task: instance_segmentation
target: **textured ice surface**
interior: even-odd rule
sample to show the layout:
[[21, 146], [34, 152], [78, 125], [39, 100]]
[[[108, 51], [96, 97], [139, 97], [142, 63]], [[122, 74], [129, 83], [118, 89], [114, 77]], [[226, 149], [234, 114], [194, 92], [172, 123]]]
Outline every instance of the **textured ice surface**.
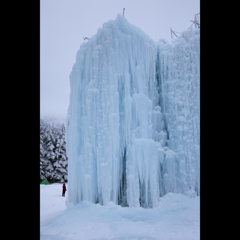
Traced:
[[160, 197], [169, 192], [190, 194], [192, 196], [199, 195], [199, 116], [200, 112], [199, 101], [200, 75], [199, 66], [199, 29], [190, 30], [182, 33], [179, 37], [169, 42], [160, 40], [157, 44], [138, 28], [132, 25], [122, 16], [118, 15], [116, 19], [108, 22], [98, 29], [97, 34], [90, 38], [87, 43], [82, 44], [77, 54], [76, 61], [70, 75], [70, 101], [66, 126], [66, 137], [68, 161], [68, 194], [67, 203], [75, 204], [85, 200], [106, 205], [111, 201], [118, 205], [134, 207], [140, 206], [147, 207], [157, 207]]

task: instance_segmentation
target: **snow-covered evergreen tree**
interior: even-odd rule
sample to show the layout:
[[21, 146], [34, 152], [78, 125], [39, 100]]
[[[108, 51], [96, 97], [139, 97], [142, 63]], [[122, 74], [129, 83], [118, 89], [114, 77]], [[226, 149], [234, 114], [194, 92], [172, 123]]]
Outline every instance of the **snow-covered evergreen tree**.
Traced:
[[[45, 142], [47, 138], [48, 134], [48, 128], [49, 130], [51, 126], [44, 121], [42, 120], [40, 120], [40, 164], [47, 164], [47, 165], [51, 164], [47, 156], [47, 150], [46, 152]], [[46, 173], [46, 171], [45, 167], [41, 167], [40, 172], [40, 180], [48, 179], [47, 178]]]
[[53, 126], [46, 123], [45, 121], [41, 120], [40, 123], [40, 162], [49, 166], [40, 169], [40, 180], [46, 179], [53, 182], [60, 181], [62, 182], [67, 181], [67, 164], [68, 166], [66, 152], [65, 131], [65, 127], [63, 123], [61, 126]]

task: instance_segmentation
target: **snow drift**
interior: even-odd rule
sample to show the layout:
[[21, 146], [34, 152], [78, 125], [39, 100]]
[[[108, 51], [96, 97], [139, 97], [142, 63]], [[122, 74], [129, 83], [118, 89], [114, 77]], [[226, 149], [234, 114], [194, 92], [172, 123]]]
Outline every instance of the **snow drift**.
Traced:
[[[43, 240], [116, 240], [182, 240], [200, 240], [200, 197], [191, 198], [182, 194], [168, 193], [159, 199], [159, 206], [153, 209], [122, 207], [111, 202], [104, 206], [87, 201], [83, 201], [75, 206], [66, 208], [65, 199], [62, 195], [62, 184], [54, 183], [55, 184], [45, 185], [40, 184], [40, 239]], [[67, 190], [66, 196], [69, 194]], [[68, 183], [66, 185], [68, 190]]]
[[96, 34], [80, 46], [70, 77], [70, 101], [66, 126], [66, 137], [68, 161], [68, 193], [67, 204], [76, 204], [84, 200], [105, 205], [112, 201], [123, 206], [136, 207], [158, 207], [159, 198], [169, 192], [185, 194], [191, 196], [199, 195], [200, 191], [199, 176], [199, 164], [200, 156], [199, 151], [200, 125], [199, 121], [200, 111], [200, 72], [199, 29], [193, 29], [184, 32], [177, 38], [169, 42], [160, 40], [157, 44], [138, 28], [132, 25], [122, 16], [118, 15], [116, 19], [105, 23]]

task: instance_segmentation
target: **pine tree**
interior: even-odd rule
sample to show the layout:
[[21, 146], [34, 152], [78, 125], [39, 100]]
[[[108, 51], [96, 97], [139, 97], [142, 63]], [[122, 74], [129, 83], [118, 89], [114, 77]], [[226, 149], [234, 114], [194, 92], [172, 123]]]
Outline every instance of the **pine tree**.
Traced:
[[[51, 164], [47, 156], [46, 146], [45, 142], [46, 142], [48, 136], [48, 132], [51, 126], [42, 120], [40, 120], [40, 163], [43, 164], [47, 164], [47, 165]], [[41, 167], [40, 172], [40, 181], [41, 181], [48, 178], [48, 176], [47, 171], [45, 167]]]
[[56, 168], [55, 169], [54, 175], [56, 179], [60, 179], [61, 181], [62, 182], [67, 181], [67, 161], [66, 152], [65, 133], [65, 127], [63, 123], [57, 130], [55, 145], [55, 149], [54, 151], [57, 161], [52, 165]]
[[62, 182], [67, 181], [67, 165], [68, 167], [67, 160], [66, 152], [65, 131], [65, 127], [63, 123], [60, 127], [52, 126], [41, 120], [40, 133], [40, 162], [44, 164], [49, 164], [46, 168], [40, 170], [40, 176], [41, 180], [46, 179], [50, 181], [60, 181]]

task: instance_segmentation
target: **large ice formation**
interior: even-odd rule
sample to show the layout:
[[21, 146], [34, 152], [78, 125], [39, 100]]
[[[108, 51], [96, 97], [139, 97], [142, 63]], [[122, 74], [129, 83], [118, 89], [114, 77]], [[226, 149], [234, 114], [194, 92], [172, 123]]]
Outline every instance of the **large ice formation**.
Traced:
[[98, 29], [97, 34], [90, 38], [87, 42], [82, 44], [77, 54], [76, 61], [70, 75], [70, 101], [66, 126], [66, 137], [68, 161], [68, 195], [67, 204], [71, 203], [75, 204], [85, 200], [105, 205], [112, 201], [123, 206], [136, 207], [154, 207], [158, 205], [159, 198], [169, 192], [186, 194], [192, 196], [200, 194], [199, 172], [200, 152], [200, 58], [199, 29], [191, 29], [182, 33], [179, 37], [168, 42], [161, 40], [157, 43], [151, 40], [142, 30], [131, 25], [123, 16], [118, 15], [116, 19], [108, 22]]

